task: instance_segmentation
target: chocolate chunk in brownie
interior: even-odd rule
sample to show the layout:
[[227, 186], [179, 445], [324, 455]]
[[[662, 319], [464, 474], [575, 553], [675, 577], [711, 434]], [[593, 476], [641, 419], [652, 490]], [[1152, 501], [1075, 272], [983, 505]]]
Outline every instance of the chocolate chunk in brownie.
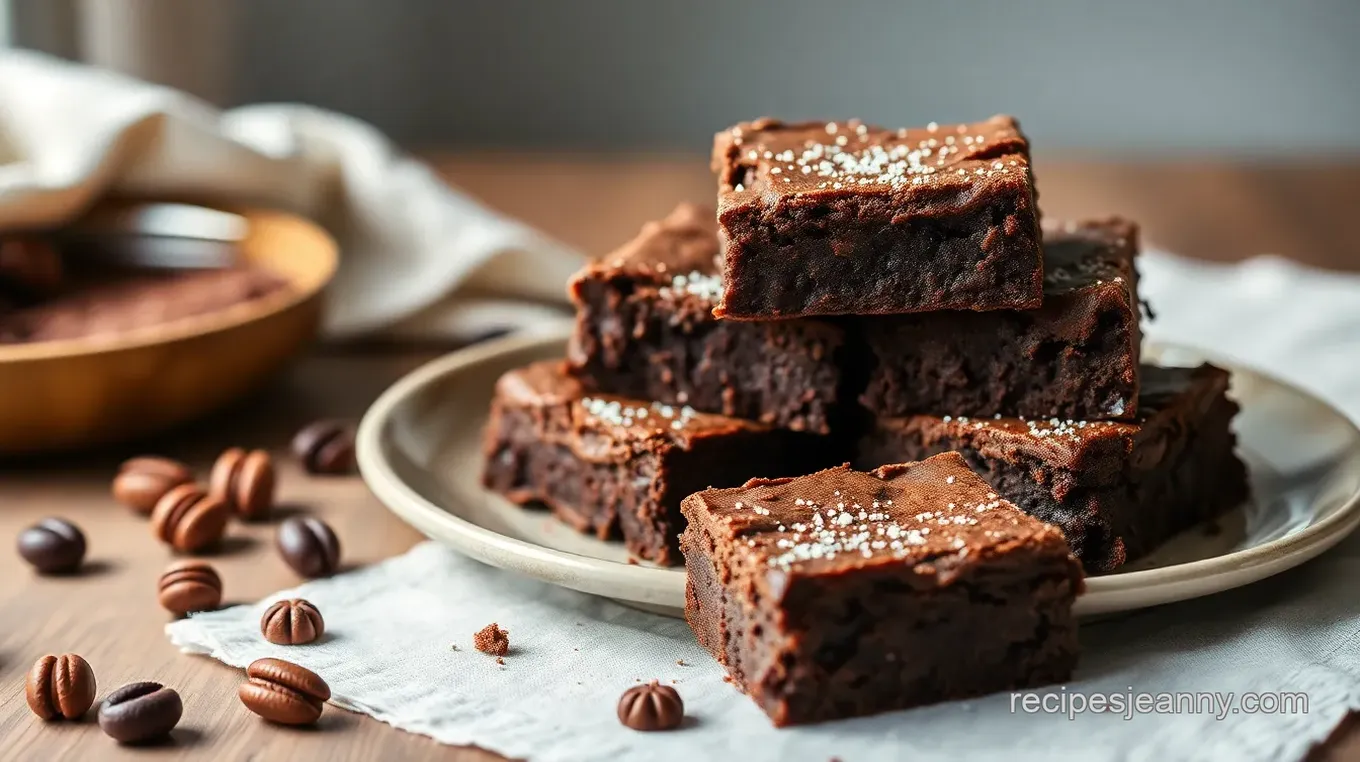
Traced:
[[754, 477], [803, 472], [825, 464], [823, 438], [718, 415], [699, 413], [692, 408], [589, 393], [556, 361], [545, 361], [506, 373], [497, 382], [487, 434], [483, 484], [518, 503], [543, 503], [569, 525], [607, 540], [621, 535], [631, 553], [661, 564], [679, 564], [678, 536], [684, 525], [678, 505], [686, 495], [709, 486], [730, 486]]
[[1083, 584], [1080, 569], [1059, 530], [1022, 513], [973, 473], [959, 455], [950, 453], [919, 462], [886, 466], [865, 474], [843, 466], [792, 479], [755, 479], [738, 488], [701, 491], [682, 504], [689, 523], [681, 542], [687, 566], [686, 617], [702, 645], [726, 666], [733, 679], [779, 726], [835, 719], [1065, 680], [1070, 676], [1079, 654], [1072, 605]]
[[716, 135], [712, 164], [719, 175], [718, 219], [723, 238], [723, 290], [714, 314], [733, 319], [763, 319], [842, 314], [878, 315], [946, 310], [1034, 309], [1042, 304], [1043, 260], [1027, 142], [1014, 119], [999, 115], [985, 122], [893, 130], [850, 122], [786, 123], [768, 118], [740, 124]]
[[1140, 312], [1134, 259], [1137, 252], [1137, 228], [1132, 222], [1109, 220], [1045, 226], [1044, 305], [1037, 310], [976, 312], [952, 311], [871, 318], [858, 322], [869, 353], [868, 383], [860, 401], [873, 415], [890, 417], [926, 412], [973, 416], [1003, 415], [1088, 420], [1133, 417], [1137, 411]]
[[610, 255], [588, 265], [572, 279], [568, 291], [577, 308], [576, 326], [567, 354], [573, 371], [589, 389], [678, 405], [797, 430], [827, 433], [836, 411], [842, 330], [826, 321], [804, 320], [752, 323], [720, 321], [711, 314], [720, 289], [717, 228], [712, 211], [684, 203], [663, 220], [646, 224], [637, 237]]
[[880, 418], [860, 444], [857, 464], [862, 467], [922, 458], [943, 451], [958, 451], [1000, 493], [1033, 516], [1061, 527], [1073, 550], [1090, 573], [1110, 571], [1145, 554], [1179, 532], [1231, 510], [1247, 499], [1249, 491], [1245, 466], [1234, 453], [1235, 437], [1229, 426], [1239, 407], [1226, 395], [1229, 373], [1207, 364], [1194, 369], [1144, 366], [1137, 419], [1130, 422], [917, 415], [894, 419]]

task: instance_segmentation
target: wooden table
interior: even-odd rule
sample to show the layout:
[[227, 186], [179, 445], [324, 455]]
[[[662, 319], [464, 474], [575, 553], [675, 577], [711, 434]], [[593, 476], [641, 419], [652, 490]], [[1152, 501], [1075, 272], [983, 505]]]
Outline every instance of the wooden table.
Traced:
[[[286, 442], [296, 428], [319, 416], [357, 417], [390, 382], [448, 348], [350, 347], [322, 347], [302, 358], [269, 387], [218, 416], [156, 441], [73, 456], [0, 465], [0, 538], [13, 537], [25, 526], [47, 515], [63, 515], [83, 527], [92, 541], [87, 572], [76, 578], [37, 578], [10, 552], [0, 553], [0, 725], [0, 759], [135, 759], [148, 752], [119, 749], [90, 722], [42, 724], [29, 714], [22, 696], [22, 679], [35, 658], [45, 653], [78, 652], [94, 665], [102, 692], [135, 679], [154, 679], [176, 687], [185, 698], [185, 718], [170, 745], [155, 750], [157, 757], [195, 759], [498, 759], [479, 750], [449, 749], [356, 715], [329, 708], [317, 730], [293, 730], [265, 725], [245, 711], [234, 696], [242, 674], [210, 660], [179, 655], [161, 634], [167, 616], [155, 605], [155, 580], [169, 556], [151, 537], [146, 522], [112, 503], [107, 488], [117, 462], [131, 454], [154, 452], [177, 456], [204, 471], [219, 451], [234, 444], [273, 448], [282, 467], [280, 501], [286, 512], [311, 511], [331, 522], [343, 540], [347, 561], [361, 565], [399, 554], [418, 540], [417, 534], [386, 512], [356, 478], [309, 478], [286, 455]], [[1041, 160], [1042, 206], [1053, 217], [1121, 212], [1142, 221], [1151, 240], [1185, 253], [1225, 260], [1267, 251], [1333, 267], [1360, 268], [1360, 258], [1345, 226], [1360, 202], [1360, 166], [1259, 166], [1198, 162], [1126, 165]], [[481, 156], [436, 159], [445, 176], [489, 202], [586, 251], [601, 252], [630, 236], [643, 221], [661, 215], [680, 199], [707, 199], [712, 185], [702, 160]], [[228, 547], [212, 559], [224, 576], [228, 602], [250, 602], [298, 581], [271, 550], [272, 524], [235, 529]], [[1360, 734], [1345, 728], [1317, 754], [1321, 759], [1360, 760]]]

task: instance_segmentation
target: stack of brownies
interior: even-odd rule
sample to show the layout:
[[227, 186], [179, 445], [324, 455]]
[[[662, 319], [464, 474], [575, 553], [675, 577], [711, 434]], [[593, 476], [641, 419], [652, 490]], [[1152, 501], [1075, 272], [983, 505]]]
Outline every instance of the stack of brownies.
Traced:
[[566, 361], [548, 361], [510, 372], [498, 381], [487, 438], [486, 485], [519, 503], [542, 503], [579, 530], [623, 539], [632, 555], [661, 564], [687, 564], [687, 617], [699, 640], [778, 724], [821, 721], [1069, 678], [1078, 654], [1072, 604], [1085, 573], [1110, 572], [1187, 528], [1231, 510], [1247, 497], [1246, 472], [1234, 451], [1227, 372], [1210, 366], [1185, 369], [1140, 365], [1136, 226], [1120, 219], [1041, 225], [1026, 141], [1013, 118], [996, 117], [986, 122], [889, 131], [852, 121], [793, 125], [767, 119], [737, 125], [716, 137], [717, 213], [685, 204], [573, 278], [569, 290], [578, 314]]

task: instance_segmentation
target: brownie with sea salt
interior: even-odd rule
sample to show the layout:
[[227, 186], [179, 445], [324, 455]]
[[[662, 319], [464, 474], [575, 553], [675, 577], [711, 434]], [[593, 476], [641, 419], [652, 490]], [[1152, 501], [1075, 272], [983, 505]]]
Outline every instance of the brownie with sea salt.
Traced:
[[878, 419], [859, 445], [856, 465], [866, 467], [921, 458], [945, 451], [959, 451], [995, 490], [1030, 514], [1060, 527], [1088, 573], [1107, 572], [1142, 556], [1180, 532], [1224, 514], [1248, 499], [1247, 470], [1234, 451], [1236, 440], [1230, 425], [1239, 408], [1227, 394], [1230, 374], [1216, 367], [1168, 368], [1143, 365], [1138, 414], [1131, 422], [922, 415]]
[[736, 488], [702, 491], [687, 498], [681, 507], [689, 523], [681, 541], [687, 569], [686, 617], [701, 644], [726, 667], [734, 682], [780, 726], [851, 717], [1011, 689], [1028, 688], [1069, 679], [1079, 654], [1072, 604], [1083, 588], [1081, 571], [1059, 529], [1028, 516], [994, 492], [955, 452], [918, 462], [884, 466], [866, 473], [843, 466], [792, 479], [756, 479]]
[[1012, 117], [997, 116], [983, 122], [896, 130], [867, 125], [859, 121], [787, 123], [767, 118], [737, 125], [716, 135], [712, 165], [719, 178], [718, 222], [722, 234], [723, 284], [715, 315], [731, 319], [757, 320], [819, 315], [876, 315], [951, 310], [1035, 309], [1043, 298], [1043, 252], [1027, 141]]
[[592, 390], [657, 401], [798, 430], [827, 433], [836, 414], [841, 373], [839, 366], [844, 337], [841, 329], [827, 321], [803, 320], [751, 323], [718, 320], [711, 312], [722, 287], [717, 262], [719, 243], [713, 210], [683, 203], [664, 219], [647, 223], [636, 237], [609, 255], [584, 267], [570, 282], [569, 293], [578, 311], [567, 355], [574, 374]]
[[867, 386], [859, 400], [875, 416], [895, 417], [924, 411], [972, 416], [1002, 415], [1087, 420], [1132, 417], [1137, 414], [1140, 331], [1140, 307], [1134, 261], [1137, 250], [1137, 226], [1120, 218], [1076, 223], [1044, 224], [1044, 303], [1036, 310], [952, 311], [869, 318], [859, 322], [868, 356]]
[[631, 554], [664, 565], [679, 564], [678, 537], [684, 526], [679, 507], [684, 496], [710, 486], [732, 486], [754, 477], [802, 473], [825, 464], [823, 438], [734, 418], [697, 412], [693, 408], [591, 393], [570, 376], [560, 361], [542, 361], [507, 373], [498, 380], [485, 437], [484, 485], [519, 504], [544, 504], [561, 520], [578, 530], [606, 539], [622, 538]]

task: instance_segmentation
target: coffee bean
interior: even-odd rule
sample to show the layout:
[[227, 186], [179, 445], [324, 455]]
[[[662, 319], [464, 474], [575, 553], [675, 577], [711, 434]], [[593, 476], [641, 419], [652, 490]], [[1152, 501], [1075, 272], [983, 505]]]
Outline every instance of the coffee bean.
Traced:
[[151, 456], [143, 456], [130, 459], [123, 463], [112, 483], [112, 492], [115, 500], [141, 514], [149, 514], [161, 497], [174, 487], [192, 482], [193, 476], [189, 468], [183, 464], [166, 458]]
[[322, 713], [324, 702], [330, 699], [330, 689], [324, 680], [309, 670], [286, 661], [270, 658], [255, 660], [247, 669], [248, 681], [240, 686], [238, 694], [243, 704], [251, 711], [269, 721], [291, 725], [304, 725], [316, 722]]
[[17, 549], [20, 555], [41, 574], [53, 574], [70, 573], [79, 568], [87, 549], [86, 539], [80, 529], [70, 522], [59, 518], [47, 518], [21, 532], [17, 541]]
[[681, 725], [684, 715], [684, 704], [677, 691], [669, 686], [664, 686], [655, 680], [648, 684], [635, 686], [624, 692], [620, 700], [617, 711], [620, 722], [631, 729], [642, 731], [658, 731], [675, 729]]
[[156, 740], [169, 734], [182, 717], [183, 707], [182, 700], [176, 691], [155, 682], [138, 682], [124, 686], [107, 695], [99, 710], [98, 719], [101, 729], [108, 735], [121, 743], [132, 744]]
[[342, 421], [330, 420], [321, 420], [304, 427], [295, 436], [292, 441], [293, 452], [308, 473], [324, 475], [339, 475], [351, 473], [355, 468], [355, 432], [352, 426]]
[[210, 478], [210, 490], [212, 494], [222, 499], [239, 515], [247, 519], [261, 519], [267, 517], [273, 508], [276, 479], [272, 459], [265, 450], [246, 451], [240, 448], [231, 448], [222, 453], [214, 465]]
[[261, 631], [266, 640], [277, 645], [301, 645], [316, 641], [324, 632], [324, 621], [318, 609], [308, 601], [300, 599], [277, 601], [263, 615], [261, 621]]
[[172, 613], [183, 615], [191, 612], [213, 610], [221, 604], [223, 587], [221, 578], [213, 567], [205, 562], [194, 560], [184, 560], [170, 564], [161, 575], [158, 584], [158, 599], [161, 606]]
[[187, 553], [196, 552], [219, 541], [223, 535], [230, 512], [226, 504], [219, 498], [211, 496], [196, 484], [183, 484], [169, 491], [157, 503], [151, 515], [151, 528], [156, 537], [180, 552]]
[[302, 576], [312, 578], [326, 576], [334, 573], [339, 566], [340, 548], [339, 541], [332, 529], [322, 520], [312, 517], [292, 517], [281, 524], [276, 535], [276, 543], [278, 550], [289, 566]]
[[25, 688], [26, 701], [33, 713], [45, 720], [62, 718], [77, 719], [84, 715], [94, 703], [96, 692], [96, 680], [93, 670], [83, 658], [75, 654], [64, 654], [59, 657], [50, 655], [43, 656], [34, 664], [27, 677]]

